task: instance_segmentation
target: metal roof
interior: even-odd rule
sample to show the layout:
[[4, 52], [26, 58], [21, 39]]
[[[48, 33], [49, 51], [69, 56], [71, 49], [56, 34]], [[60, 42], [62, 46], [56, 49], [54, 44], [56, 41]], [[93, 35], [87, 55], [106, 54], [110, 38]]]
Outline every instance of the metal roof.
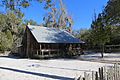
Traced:
[[80, 39], [75, 38], [74, 36], [67, 32], [67, 31], [55, 28], [50, 28], [41, 26], [37, 26], [29, 25], [27, 26], [39, 44], [40, 43], [83, 43], [85, 42], [78, 40]]

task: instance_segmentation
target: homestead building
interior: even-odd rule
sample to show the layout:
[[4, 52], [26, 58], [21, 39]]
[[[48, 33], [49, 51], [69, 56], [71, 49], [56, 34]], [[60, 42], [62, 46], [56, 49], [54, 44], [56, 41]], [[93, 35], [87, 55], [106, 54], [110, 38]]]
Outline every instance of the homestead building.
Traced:
[[[26, 28], [25, 33], [24, 31], [24, 36], [22, 41], [22, 45], [19, 51], [19, 52], [21, 56], [21, 57], [36, 58], [34, 57], [38, 58], [53, 57], [54, 57], [70, 55], [76, 55], [79, 51], [80, 47], [80, 45], [85, 42], [83, 42], [76, 38], [68, 32], [67, 31], [56, 28], [51, 28], [40, 26], [27, 25]], [[75, 53], [76, 51], [77, 53]]]

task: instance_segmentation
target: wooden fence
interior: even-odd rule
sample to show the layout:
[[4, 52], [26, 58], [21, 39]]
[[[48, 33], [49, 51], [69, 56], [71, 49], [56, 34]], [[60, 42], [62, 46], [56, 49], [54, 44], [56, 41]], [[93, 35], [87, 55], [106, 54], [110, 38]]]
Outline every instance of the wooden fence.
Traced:
[[75, 80], [120, 80], [120, 67], [117, 63], [115, 64], [113, 65], [115, 66], [107, 66], [99, 68], [98, 71], [94, 72], [96, 71], [92, 71], [91, 73], [84, 72], [84, 77], [80, 76], [79, 77], [74, 79]]
[[[104, 52], [107, 53], [116, 52], [120, 52], [120, 45], [105, 45], [104, 48]], [[84, 47], [84, 50], [96, 52], [101, 52], [102, 51], [102, 47], [97, 45], [98, 46], [86, 44]]]

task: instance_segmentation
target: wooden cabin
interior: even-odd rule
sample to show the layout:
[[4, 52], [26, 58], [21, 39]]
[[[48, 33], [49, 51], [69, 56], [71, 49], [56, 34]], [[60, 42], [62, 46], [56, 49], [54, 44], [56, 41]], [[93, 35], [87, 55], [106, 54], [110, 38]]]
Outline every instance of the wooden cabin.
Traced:
[[[55, 28], [51, 28], [40, 26], [27, 25], [26, 28], [23, 39], [20, 53], [21, 57], [36, 58], [37, 58], [54, 57], [70, 55], [77, 55], [75, 54], [79, 53], [80, 45], [85, 42], [79, 40], [79, 39], [76, 38], [68, 32], [67, 31]], [[78, 53], [75, 53], [76, 52]]]

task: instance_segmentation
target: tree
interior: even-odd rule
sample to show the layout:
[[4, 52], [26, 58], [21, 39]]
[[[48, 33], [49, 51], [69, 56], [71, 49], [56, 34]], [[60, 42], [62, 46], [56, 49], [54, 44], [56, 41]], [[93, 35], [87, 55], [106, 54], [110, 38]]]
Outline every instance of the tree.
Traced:
[[[99, 14], [97, 18], [96, 17], [94, 21], [93, 21], [91, 26], [93, 31], [92, 32], [93, 38], [94, 36], [93, 40], [95, 40], [92, 42], [96, 43], [96, 40], [98, 44], [102, 43], [104, 43], [100, 45], [111, 44], [109, 45], [116, 44], [116, 45], [120, 44], [120, 37], [119, 39], [120, 35], [120, 27], [119, 29], [120, 25], [120, 7], [119, 3], [120, 5], [120, 0], [109, 0], [102, 13]], [[101, 37], [101, 41], [99, 43], [99, 41]]]
[[0, 2], [1, 4], [0, 5], [1, 5], [7, 9], [7, 10], [14, 11], [16, 14], [20, 12], [21, 14], [21, 8], [26, 8], [30, 6], [31, 4], [31, 2], [36, 1], [40, 3], [45, 2], [45, 7], [43, 8], [46, 8], [50, 6], [51, 2], [51, 0], [1, 0]]
[[111, 26], [111, 32], [110, 39], [110, 43], [108, 44], [113, 45], [119, 45], [120, 43], [120, 27], [116, 26]]
[[110, 42], [110, 39], [111, 27], [105, 24], [106, 22], [104, 20], [104, 14], [99, 14], [97, 20], [96, 17], [91, 26], [92, 30], [91, 34], [91, 38], [94, 45], [98, 45], [101, 46], [102, 50], [101, 55], [103, 58], [104, 49], [104, 45], [109, 42]]
[[0, 32], [0, 51], [4, 51], [8, 48], [7, 44], [8, 46], [7, 38], [6, 34], [2, 32]]
[[43, 2], [47, 3], [46, 4], [45, 7], [49, 5], [51, 2], [51, 0], [0, 0], [0, 6], [5, 7], [6, 11], [6, 13], [2, 14], [1, 12], [0, 15], [0, 50], [9, 50], [16, 46], [20, 44], [22, 36], [24, 31], [24, 27], [22, 27], [26, 25], [25, 24], [29, 22], [32, 24], [38, 24], [34, 21], [32, 20], [28, 20], [24, 25], [23, 20], [24, 15], [21, 11], [22, 8], [26, 8], [30, 6], [32, 1]]
[[26, 20], [25, 19], [24, 24], [28, 25], [26, 24], [37, 25], [38, 25], [37, 22], [31, 19], [30, 20]]
[[120, 44], [120, 37], [119, 39], [120, 35], [120, 0], [109, 0], [108, 3], [103, 12], [105, 15], [104, 17], [106, 18], [104, 20], [106, 21], [106, 25], [110, 25], [111, 27], [111, 33], [110, 44], [115, 44], [113, 45], [117, 44], [116, 45]]
[[103, 17], [106, 17], [106, 20], [105, 18], [106, 22], [107, 25], [120, 26], [119, 24], [120, 20], [120, 0], [109, 0], [107, 4], [107, 5], [103, 11], [103, 13], [106, 15]]
[[44, 9], [48, 9], [47, 10], [49, 9], [50, 12], [44, 17], [45, 25], [49, 27], [57, 27], [63, 29], [68, 29], [66, 30], [71, 31], [72, 29], [73, 21], [71, 17], [69, 16], [68, 15], [62, 0], [59, 0], [60, 5], [60, 9], [58, 9], [55, 7], [56, 3], [52, 1], [57, 1], [55, 0], [3, 0], [1, 1], [0, 1], [5, 8], [6, 6], [6, 10], [9, 11], [10, 11], [14, 12], [15, 15], [20, 18], [23, 18], [24, 14], [21, 12], [21, 8], [26, 8], [30, 6], [31, 4], [31, 2], [36, 1], [41, 3], [45, 3]]
[[44, 15], [46, 16], [42, 19], [45, 21], [45, 26], [49, 27], [53, 27], [58, 28], [65, 29], [71, 32], [72, 28], [73, 22], [72, 18], [69, 16], [66, 10], [62, 0], [59, 0], [60, 5], [60, 9], [55, 7], [57, 6], [55, 4], [57, 3], [53, 2], [54, 3], [50, 6], [46, 8], [50, 11], [47, 15]]
[[34, 1], [41, 3], [45, 3], [44, 9], [45, 8], [52, 6], [51, 5], [51, 0], [0, 0], [0, 7], [5, 7], [6, 12], [13, 12], [17, 17], [22, 18], [24, 17], [24, 13], [20, 10], [23, 8], [28, 8], [31, 4], [31, 2], [36, 2]]
[[20, 42], [17, 41], [22, 37], [22, 34], [20, 34], [24, 31], [23, 30], [21, 26], [22, 20], [15, 15], [16, 14], [9, 12], [11, 13], [4, 14], [0, 14], [0, 31], [1, 37], [0, 35], [1, 39], [0, 44], [1, 48], [0, 46], [1, 50], [10, 50], [13, 46], [14, 45], [18, 45]]
[[91, 36], [90, 38], [91, 34], [91, 30], [89, 29], [80, 29], [82, 30], [78, 30], [73, 32], [74, 36], [88, 44], [92, 43], [91, 42]]
[[110, 27], [108, 26], [107, 25], [105, 29], [99, 28], [96, 29], [91, 32], [91, 38], [94, 45], [98, 45], [101, 46], [102, 50], [101, 55], [103, 58], [104, 49], [104, 45], [109, 42], [110, 42]]

